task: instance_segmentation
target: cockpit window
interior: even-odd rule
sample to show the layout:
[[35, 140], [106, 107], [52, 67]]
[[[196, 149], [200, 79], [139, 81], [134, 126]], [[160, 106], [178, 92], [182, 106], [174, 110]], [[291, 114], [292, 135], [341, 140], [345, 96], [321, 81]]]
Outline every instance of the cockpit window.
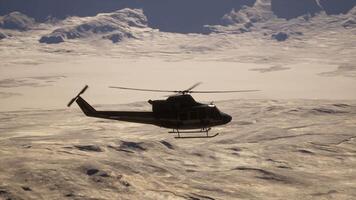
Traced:
[[200, 111], [199, 109], [198, 115], [199, 119], [205, 119], [207, 117], [206, 110], [205, 109], [201, 109]]
[[214, 108], [209, 110], [209, 118], [216, 119], [220, 119], [221, 117], [221, 115], [219, 111], [215, 106]]

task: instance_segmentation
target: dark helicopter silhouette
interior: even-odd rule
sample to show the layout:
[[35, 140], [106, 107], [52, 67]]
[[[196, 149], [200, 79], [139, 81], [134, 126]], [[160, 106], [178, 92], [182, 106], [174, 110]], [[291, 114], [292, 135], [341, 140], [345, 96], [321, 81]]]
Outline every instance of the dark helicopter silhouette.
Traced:
[[[111, 86], [110, 88], [129, 90], [155, 92], [165, 92], [176, 93], [175, 95], [171, 95], [165, 100], [151, 100], [147, 101], [152, 105], [152, 112], [148, 111], [144, 112], [138, 111], [97, 111], [79, 95], [83, 94], [88, 88], [87, 84], [67, 105], [69, 107], [75, 102], [77, 103], [86, 116], [100, 118], [122, 121], [147, 124], [155, 125], [161, 127], [172, 129], [174, 130], [168, 133], [174, 133], [178, 135], [174, 138], [209, 138], [217, 136], [219, 134], [209, 135], [209, 132], [212, 127], [226, 124], [233, 120], [231, 116], [222, 112], [213, 104], [205, 104], [196, 102], [190, 94], [195, 93], [221, 93], [244, 92], [253, 92], [259, 90], [217, 91], [193, 91], [193, 89], [202, 83], [198, 83], [185, 90], [161, 90], [143, 89]], [[197, 136], [189, 136], [181, 137], [181, 133], [204, 133], [207, 135]], [[179, 131], [181, 130], [187, 130], [185, 131]]]

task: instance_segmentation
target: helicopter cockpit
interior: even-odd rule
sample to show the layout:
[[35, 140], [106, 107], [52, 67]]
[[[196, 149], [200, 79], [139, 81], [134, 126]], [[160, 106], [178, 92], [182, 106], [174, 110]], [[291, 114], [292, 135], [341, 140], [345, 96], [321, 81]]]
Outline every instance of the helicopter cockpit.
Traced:
[[221, 111], [217, 108], [215, 104], [212, 103], [208, 105], [208, 111], [210, 120], [211, 119], [218, 120], [222, 119], [222, 115]]
[[185, 121], [186, 120], [221, 120], [222, 118], [222, 114], [218, 108], [215, 105], [211, 104], [208, 106], [204, 105], [192, 107], [188, 109], [181, 110], [178, 114], [178, 119], [181, 120]]

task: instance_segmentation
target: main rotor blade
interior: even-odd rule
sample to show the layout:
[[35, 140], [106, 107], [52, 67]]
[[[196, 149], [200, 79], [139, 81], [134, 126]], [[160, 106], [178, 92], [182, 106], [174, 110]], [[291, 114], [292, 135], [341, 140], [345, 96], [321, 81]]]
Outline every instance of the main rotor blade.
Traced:
[[[188, 94], [191, 93], [233, 93], [252, 92], [256, 92], [261, 90], [237, 90], [219, 91], [192, 91], [190, 90], [201, 84], [201, 82], [198, 82], [186, 90], [182, 91], [178, 90], [161, 90], [151, 89], [133, 88], [127, 87], [113, 86], [109, 86], [109, 88], [127, 90], [141, 91], [150, 92], [161, 92], [178, 93]], [[168, 95], [171, 96], [173, 95]]]
[[201, 84], [203, 83], [201, 82], [199, 82], [195, 84], [189, 88], [183, 91], [190, 91], [195, 88]]
[[170, 92], [175, 93], [180, 91], [167, 90], [163, 90], [147, 89], [131, 88], [127, 87], [111, 86], [108, 87], [111, 88], [117, 89], [130, 90], [140, 91], [155, 92]]
[[256, 92], [261, 90], [235, 90], [233, 91], [189, 91], [189, 93], [235, 93], [250, 92]]

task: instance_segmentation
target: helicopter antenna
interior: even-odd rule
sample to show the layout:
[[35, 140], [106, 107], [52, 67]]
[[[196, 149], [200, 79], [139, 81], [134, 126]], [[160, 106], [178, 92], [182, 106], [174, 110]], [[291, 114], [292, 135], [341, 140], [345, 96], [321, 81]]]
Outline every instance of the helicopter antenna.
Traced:
[[256, 92], [261, 90], [235, 90], [209, 91], [202, 91], [192, 90], [195, 88], [201, 84], [202, 84], [202, 82], [198, 82], [187, 89], [185, 90], [165, 90], [151, 89], [133, 88], [129, 87], [113, 86], [109, 86], [109, 88], [127, 90], [141, 91], [150, 92], [163, 92], [167, 93], [167, 92], [171, 93], [182, 94], [201, 93], [232, 93], [251, 92]]

